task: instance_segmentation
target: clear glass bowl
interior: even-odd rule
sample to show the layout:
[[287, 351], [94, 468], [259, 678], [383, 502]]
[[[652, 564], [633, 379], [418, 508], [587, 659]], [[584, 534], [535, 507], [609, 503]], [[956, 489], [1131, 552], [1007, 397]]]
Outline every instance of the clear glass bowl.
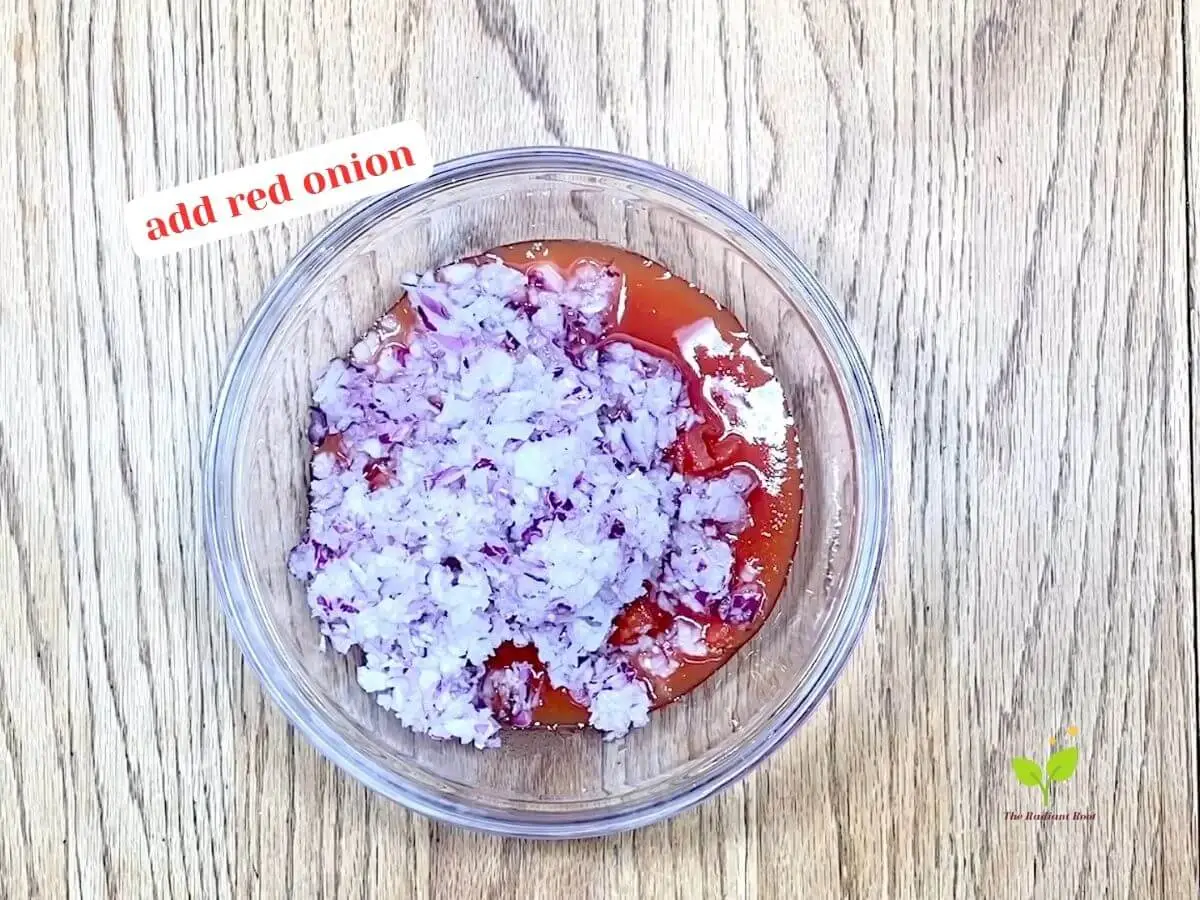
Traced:
[[[636, 827], [676, 814], [742, 777], [788, 737], [829, 690], [860, 634], [873, 602], [887, 519], [887, 469], [878, 404], [863, 359], [826, 292], [779, 239], [733, 201], [678, 173], [642, 161], [595, 151], [542, 148], [485, 153], [444, 164], [424, 183], [358, 204], [318, 234], [274, 279], [233, 356], [216, 409], [207, 458], [205, 508], [208, 548], [220, 596], [234, 635], [273, 699], [323, 754], [368, 786], [410, 808], [449, 823], [516, 836], [558, 838], [591, 836]], [[354, 341], [398, 297], [401, 274], [507, 243], [542, 238], [583, 238], [616, 244], [663, 263], [733, 310], [776, 369], [799, 425], [806, 494], [802, 530], [787, 589], [761, 631], [724, 668], [682, 700], [652, 715], [649, 725], [612, 744], [590, 731], [508, 733], [501, 750], [481, 751], [413, 735], [358, 688], [352, 662], [321, 646], [300, 585], [290, 578], [284, 561], [304, 522], [309, 452], [304, 433], [313, 375]]]

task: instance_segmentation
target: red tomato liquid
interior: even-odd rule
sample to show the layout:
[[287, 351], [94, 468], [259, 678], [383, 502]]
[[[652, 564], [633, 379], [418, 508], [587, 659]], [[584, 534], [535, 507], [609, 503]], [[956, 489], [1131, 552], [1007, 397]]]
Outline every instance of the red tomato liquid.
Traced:
[[[683, 434], [672, 452], [677, 469], [690, 476], [718, 476], [737, 466], [752, 469], [760, 485], [748, 497], [751, 522], [733, 542], [735, 575], [750, 565], [765, 599], [752, 621], [740, 626], [687, 614], [704, 631], [709, 653], [705, 659], [679, 658], [680, 666], [666, 678], [647, 678], [656, 708], [688, 693], [723, 665], [764, 624], [784, 586], [799, 534], [803, 494], [796, 428], [786, 408], [782, 387], [735, 317], [694, 286], [657, 263], [627, 251], [601, 243], [563, 240], [523, 243], [499, 247], [487, 253], [520, 270], [549, 262], [565, 273], [584, 260], [619, 271], [625, 282], [606, 340], [623, 340], [674, 363], [683, 375], [691, 405], [704, 421]], [[613, 642], [631, 634], [665, 635], [673, 617], [645, 599], [628, 606], [614, 622]], [[589, 712], [562, 690], [547, 687], [535, 715], [535, 724], [547, 726], [586, 725]], [[488, 661], [491, 667], [522, 661], [541, 666], [534, 648], [505, 645]]]

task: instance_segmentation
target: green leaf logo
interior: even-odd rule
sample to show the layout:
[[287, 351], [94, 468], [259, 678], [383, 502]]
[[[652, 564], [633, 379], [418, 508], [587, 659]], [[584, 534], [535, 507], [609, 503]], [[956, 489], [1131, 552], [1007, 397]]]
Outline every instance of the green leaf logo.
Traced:
[[1079, 754], [1078, 747], [1071, 746], [1054, 753], [1048, 759], [1046, 765], [1046, 773], [1050, 780], [1058, 782], [1068, 781], [1073, 775], [1077, 766]]
[[[1015, 757], [1010, 761], [1013, 773], [1020, 784], [1039, 789], [1045, 807], [1049, 808], [1051, 804], [1050, 785], [1054, 782], [1064, 782], [1072, 778], [1077, 768], [1079, 757], [1079, 750], [1077, 746], [1069, 746], [1052, 753], [1046, 761], [1044, 775], [1041, 765], [1026, 757]], [[1067, 736], [1076, 737], [1079, 733], [1079, 727], [1072, 725], [1066, 729]], [[1051, 746], [1056, 744], [1057, 738], [1052, 736], [1049, 741]]]
[[1036, 762], [1025, 757], [1014, 757], [1011, 763], [1015, 776], [1021, 784], [1036, 787], [1042, 784], [1042, 769]]

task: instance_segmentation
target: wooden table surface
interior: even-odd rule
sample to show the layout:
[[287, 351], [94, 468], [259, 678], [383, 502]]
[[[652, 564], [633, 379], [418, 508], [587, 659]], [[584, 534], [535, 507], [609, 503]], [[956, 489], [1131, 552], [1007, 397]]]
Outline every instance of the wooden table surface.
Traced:
[[[0, 385], [0, 631], [0, 895], [7, 897], [780, 897], [1194, 897], [1197, 889], [1196, 311], [1200, 132], [1200, 11], [1183, 0], [790, 0], [418, 3], [401, 0], [0, 0]], [[438, 826], [374, 796], [320, 758], [269, 703], [232, 642], [215, 601], [200, 533], [200, 450], [225, 362], [264, 285], [329, 215], [304, 218], [153, 262], [132, 257], [123, 226], [123, 204], [133, 196], [407, 118], [426, 124], [437, 158], [517, 144], [559, 143], [616, 149], [673, 166], [720, 188], [756, 213], [807, 260], [838, 299], [874, 371], [891, 436], [894, 511], [880, 606], [832, 697], [783, 749], [747, 781], [674, 821], [610, 839], [548, 845], [484, 837]], [[1050, 735], [1078, 726], [1079, 772], [1058, 787], [1058, 807], [1095, 814], [1085, 822], [1008, 821], [1005, 813], [1038, 809], [1036, 790], [1016, 783], [1011, 756], [1046, 757]]]

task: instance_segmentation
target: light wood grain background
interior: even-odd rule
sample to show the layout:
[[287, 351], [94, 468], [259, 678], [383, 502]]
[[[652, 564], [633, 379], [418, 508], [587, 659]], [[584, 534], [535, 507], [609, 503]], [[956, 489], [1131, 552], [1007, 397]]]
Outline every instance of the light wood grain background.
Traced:
[[[0, 728], [0, 895], [7, 897], [832, 897], [1196, 897], [1198, 880], [1196, 572], [1197, 313], [1200, 174], [1200, 11], [1183, 0], [608, 0], [592, 2], [302, 0], [0, 0]], [[265, 284], [327, 217], [303, 219], [155, 262], [134, 259], [124, 236], [123, 203], [132, 196], [409, 117], [426, 123], [438, 158], [513, 144], [564, 143], [617, 149], [675, 166], [731, 194], [794, 245], [840, 300], [874, 371], [893, 442], [894, 525], [880, 607], [831, 700], [762, 770], [718, 798], [669, 823], [607, 840], [548, 846], [444, 829], [373, 796], [317, 756], [266, 700], [229, 637], [212, 594], [199, 528], [200, 451], [225, 360]], [[1005, 822], [1004, 812], [1037, 808], [1007, 769], [1011, 755], [1043, 756], [1050, 733], [1080, 726], [1081, 770], [1058, 790], [1059, 806], [1097, 814], [1090, 824]]]

